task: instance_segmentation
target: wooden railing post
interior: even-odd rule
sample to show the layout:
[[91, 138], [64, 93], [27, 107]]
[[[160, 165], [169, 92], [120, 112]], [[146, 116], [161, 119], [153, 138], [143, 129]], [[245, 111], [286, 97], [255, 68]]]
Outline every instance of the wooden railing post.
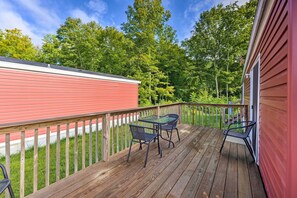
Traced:
[[102, 123], [102, 160], [105, 161], [109, 161], [110, 151], [110, 114], [108, 113], [103, 116]]
[[225, 130], [225, 107], [223, 107], [222, 110], [222, 119], [223, 127]]
[[244, 108], [245, 119], [246, 121], [249, 120], [248, 113], [248, 106], [247, 104]]
[[179, 104], [178, 107], [179, 123], [180, 125], [182, 122], [182, 104]]
[[195, 121], [194, 114], [195, 116], [195, 109], [194, 108], [195, 106], [193, 104], [192, 109], [192, 125], [194, 125]]
[[[5, 154], [6, 168], [7, 174], [10, 179], [10, 133], [6, 133], [5, 136]], [[10, 195], [8, 190], [6, 190], [5, 198], [6, 196], [7, 198], [11, 196]]]

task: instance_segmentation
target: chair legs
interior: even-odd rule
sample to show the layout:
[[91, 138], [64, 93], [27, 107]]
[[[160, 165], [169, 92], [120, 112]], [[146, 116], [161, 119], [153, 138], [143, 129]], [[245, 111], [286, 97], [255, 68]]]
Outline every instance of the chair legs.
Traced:
[[180, 138], [178, 128], [175, 128], [177, 132], [178, 138], [179, 142], [180, 140]]
[[149, 151], [150, 147], [150, 141], [148, 144], [145, 160], [144, 167], [146, 167], [148, 156]]
[[[172, 137], [172, 131], [171, 129], [170, 134], [169, 140], [171, 141]], [[170, 147], [170, 143], [172, 142], [169, 142], [168, 147], [169, 149]], [[167, 132], [168, 134], [168, 131]]]
[[226, 134], [224, 137], [224, 139], [220, 149], [220, 154], [221, 152], [223, 147], [227, 136]]
[[9, 193], [11, 198], [14, 198], [15, 197], [11, 186], [11, 181], [10, 184], [8, 186]]
[[[246, 138], [243, 139], [251, 155], [253, 159], [253, 163], [255, 160], [253, 154], [252, 148], [251, 147], [248, 142]], [[225, 135], [223, 142], [220, 149], [220, 154], [221, 152], [223, 147], [226, 139], [227, 135]]]
[[[148, 145], [147, 149], [146, 154], [144, 165], [145, 168], [147, 163], [149, 150], [150, 149], [150, 145], [151, 141], [148, 142], [146, 143], [147, 142], [142, 142], [141, 145], [143, 144], [147, 144]], [[131, 140], [128, 154], [127, 161], [128, 162], [129, 162], [131, 151], [133, 140]], [[158, 142], [158, 151], [160, 155], [161, 159], [162, 157], [162, 152], [159, 142], [159, 138], [157, 138]]]
[[[130, 143], [129, 151], [127, 159], [127, 163], [129, 161], [131, 150], [132, 145], [133, 141], [132, 139]], [[141, 144], [140, 143], [140, 145], [141, 145]]]
[[139, 150], [142, 150], [142, 143], [140, 139], [139, 141], [140, 145]]
[[[170, 141], [171, 141], [172, 137], [172, 135], [173, 129], [171, 130], [166, 130], [167, 134], [168, 137]], [[179, 143], [180, 142], [180, 138], [178, 129], [176, 128], [175, 128], [177, 133], [178, 139]], [[170, 144], [171, 142], [169, 142], [168, 148], [170, 148]], [[174, 143], [173, 146], [174, 148]], [[169, 134], [170, 132], [170, 136]]]
[[15, 197], [12, 189], [11, 182], [9, 179], [6, 169], [4, 165], [0, 164], [0, 167], [2, 170], [3, 175], [4, 179], [8, 180], [9, 182], [8, 186], [7, 187], [9, 191], [10, 197], [13, 198]]
[[252, 149], [247, 140], [248, 139], [243, 139], [252, 157], [253, 161], [251, 162], [254, 162], [255, 161]]

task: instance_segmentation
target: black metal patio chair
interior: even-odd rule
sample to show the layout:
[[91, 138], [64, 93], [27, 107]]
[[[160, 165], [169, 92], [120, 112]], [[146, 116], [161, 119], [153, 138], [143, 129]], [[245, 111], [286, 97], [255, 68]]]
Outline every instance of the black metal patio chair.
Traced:
[[[148, 157], [148, 153], [150, 148], [150, 143], [155, 139], [157, 139], [158, 143], [158, 151], [160, 155], [160, 157], [162, 157], [162, 153], [160, 145], [158, 136], [157, 129], [146, 127], [137, 125], [129, 124], [132, 135], [132, 139], [130, 145], [127, 161], [129, 161], [131, 151], [132, 143], [135, 142], [140, 143], [140, 149], [142, 149], [142, 144], [146, 144], [148, 145], [145, 159], [144, 166], [145, 168], [146, 166]], [[148, 129], [156, 132], [154, 133], [147, 133], [146, 130], [148, 130]]]
[[4, 165], [0, 163], [0, 168], [2, 169], [3, 177], [5, 177], [1, 180], [0, 181], [0, 195], [4, 192], [6, 188], [8, 188], [10, 196], [10, 197], [14, 198], [15, 197], [11, 186], [11, 182], [9, 178], [8, 179], [8, 175], [6, 169]]
[[240, 122], [237, 122], [229, 124], [228, 128], [224, 132], [225, 137], [224, 138], [223, 142], [220, 149], [220, 154], [222, 150], [227, 136], [243, 139], [253, 159], [253, 161], [255, 160], [254, 158], [252, 149], [247, 139], [250, 133], [255, 126], [256, 124], [256, 122], [252, 121], [244, 121]]
[[[178, 132], [177, 124], [179, 117], [177, 114], [166, 114], [168, 115], [164, 115], [172, 118], [176, 118], [174, 120], [164, 125], [161, 125], [161, 131], [163, 130], [167, 132], [167, 135], [169, 138], [171, 142], [173, 130], [176, 130], [178, 136], [178, 140], [180, 141], [179, 130]], [[170, 146], [170, 141], [168, 147], [169, 148]], [[170, 136], [169, 134], [170, 132]]]

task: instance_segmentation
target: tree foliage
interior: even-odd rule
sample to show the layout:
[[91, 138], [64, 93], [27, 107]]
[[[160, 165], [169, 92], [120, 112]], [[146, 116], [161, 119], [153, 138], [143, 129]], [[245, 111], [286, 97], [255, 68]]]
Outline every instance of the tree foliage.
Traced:
[[3, 31], [0, 28], [0, 56], [2, 56], [21, 59], [28, 60], [36, 60], [37, 50], [32, 43], [30, 38], [27, 36], [22, 34], [21, 30], [17, 29], [13, 29], [9, 30], [7, 29]]
[[[166, 47], [169, 48], [176, 44], [176, 33], [167, 23], [171, 16], [170, 11], [164, 9], [161, 0], [135, 0], [133, 6], [129, 6], [126, 12], [127, 16], [127, 22], [122, 24], [122, 29], [127, 37], [133, 41], [134, 47], [131, 56], [131, 76], [142, 81], [139, 93], [141, 103], [156, 103], [162, 100], [173, 99], [174, 88], [169, 81], [168, 72], [166, 71], [165, 64], [169, 64], [168, 58], [164, 64], [164, 58], [159, 54], [169, 53], [164, 51]], [[170, 66], [174, 69], [174, 64]]]
[[198, 85], [196, 89], [193, 87], [191, 91], [196, 92], [206, 91], [212, 95], [219, 97], [224, 95], [227, 96], [230, 94], [239, 96], [240, 92], [240, 78], [243, 67], [243, 57], [245, 57], [251, 32], [253, 20], [257, 3], [256, 0], [252, 0], [243, 6], [238, 6], [236, 2], [225, 7], [221, 4], [220, 4], [201, 14], [199, 21], [196, 22], [191, 38], [183, 42], [183, 46], [184, 46], [188, 55], [191, 60], [192, 66], [188, 69], [189, 87], [194, 84]]

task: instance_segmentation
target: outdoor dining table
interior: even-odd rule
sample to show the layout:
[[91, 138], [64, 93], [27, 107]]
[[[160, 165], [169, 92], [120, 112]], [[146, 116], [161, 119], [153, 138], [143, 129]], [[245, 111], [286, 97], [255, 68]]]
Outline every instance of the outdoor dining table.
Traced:
[[149, 123], [153, 124], [156, 128], [158, 141], [158, 149], [159, 153], [161, 152], [160, 150], [159, 137], [164, 140], [169, 142], [169, 145], [171, 142], [174, 148], [174, 144], [173, 141], [170, 140], [163, 137], [162, 138], [161, 130], [161, 126], [170, 122], [174, 120], [175, 118], [165, 116], [161, 116], [159, 117], [155, 115], [154, 116], [150, 116], [142, 118], [139, 118], [138, 121]]

